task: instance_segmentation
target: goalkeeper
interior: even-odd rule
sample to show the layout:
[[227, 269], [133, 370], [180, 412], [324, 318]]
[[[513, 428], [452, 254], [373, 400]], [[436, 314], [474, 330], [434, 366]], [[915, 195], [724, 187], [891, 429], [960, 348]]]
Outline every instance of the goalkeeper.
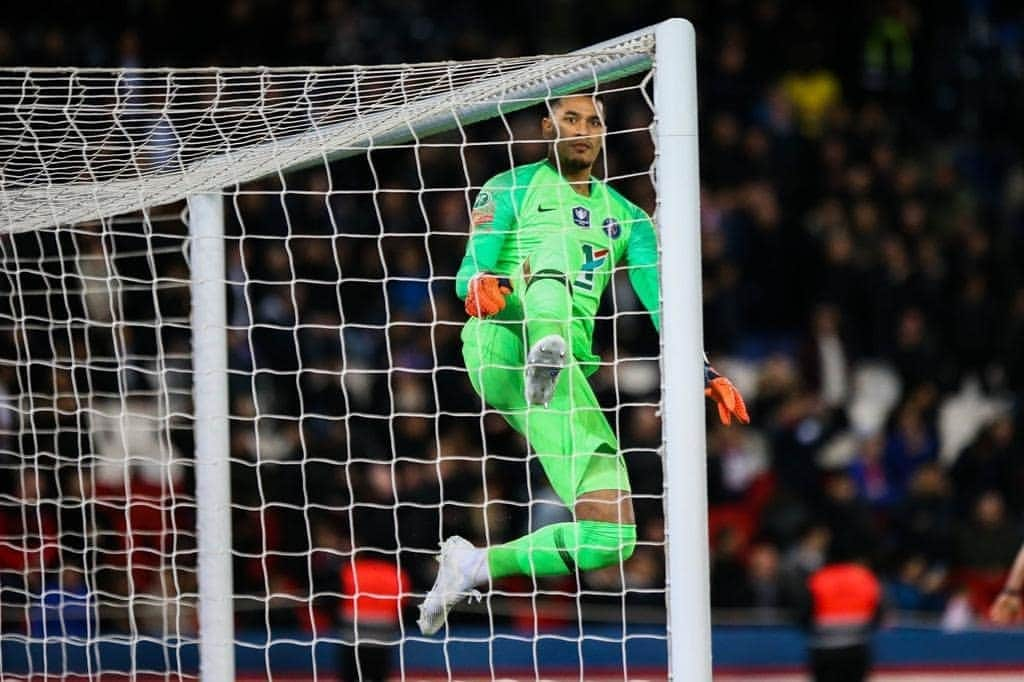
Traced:
[[[616, 265], [625, 259], [632, 285], [656, 326], [660, 328], [656, 237], [648, 215], [590, 173], [601, 152], [605, 134], [603, 103], [590, 94], [553, 99], [541, 124], [544, 138], [551, 141], [548, 158], [496, 175], [483, 186], [472, 208], [472, 233], [456, 279], [456, 289], [470, 317], [461, 334], [465, 362], [472, 385], [484, 401], [527, 438], [556, 494], [573, 512], [574, 522], [552, 524], [506, 544], [480, 548], [455, 535], [442, 544], [436, 581], [420, 608], [419, 627], [425, 635], [440, 630], [450, 609], [480, 586], [509, 575], [555, 576], [617, 564], [631, 556], [637, 539], [626, 467], [615, 436], [586, 378], [598, 368], [599, 358], [591, 350], [595, 314]], [[721, 421], [748, 421], [746, 407], [731, 382], [715, 373], [705, 361], [705, 392], [717, 402]]]

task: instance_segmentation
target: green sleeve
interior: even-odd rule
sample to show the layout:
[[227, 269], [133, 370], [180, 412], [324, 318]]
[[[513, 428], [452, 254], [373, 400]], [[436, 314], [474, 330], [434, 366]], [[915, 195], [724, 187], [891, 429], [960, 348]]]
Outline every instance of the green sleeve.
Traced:
[[636, 219], [631, 230], [626, 252], [626, 262], [629, 268], [628, 275], [633, 288], [641, 302], [650, 314], [654, 327], [660, 331], [660, 295], [658, 265], [658, 247], [653, 226], [649, 217], [641, 210], [637, 209]]
[[460, 299], [464, 300], [467, 294], [469, 280], [478, 273], [493, 271], [497, 263], [507, 235], [514, 229], [516, 223], [511, 191], [504, 187], [496, 187], [493, 179], [485, 184], [475, 200], [472, 213], [472, 232], [467, 245], [466, 251], [456, 276], [456, 293]]

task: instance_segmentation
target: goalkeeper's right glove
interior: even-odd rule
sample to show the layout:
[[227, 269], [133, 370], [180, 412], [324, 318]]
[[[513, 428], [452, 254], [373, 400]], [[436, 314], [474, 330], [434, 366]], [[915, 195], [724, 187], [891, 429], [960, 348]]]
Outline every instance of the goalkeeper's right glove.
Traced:
[[465, 310], [468, 315], [482, 318], [494, 315], [502, 311], [506, 304], [505, 297], [513, 292], [511, 281], [506, 277], [501, 277], [488, 273], [479, 273], [470, 278], [465, 304]]
[[704, 366], [705, 378], [705, 395], [716, 402], [720, 421], [726, 426], [730, 425], [733, 415], [742, 423], [747, 424], [750, 420], [744, 400], [730, 380], [720, 375], [710, 364], [705, 356]]

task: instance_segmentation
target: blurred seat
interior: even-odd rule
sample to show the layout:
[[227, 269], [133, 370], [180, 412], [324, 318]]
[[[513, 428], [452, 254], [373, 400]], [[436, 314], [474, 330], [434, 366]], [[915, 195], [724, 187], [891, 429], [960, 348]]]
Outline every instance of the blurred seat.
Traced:
[[852, 429], [859, 434], [873, 434], [884, 428], [886, 420], [900, 398], [902, 389], [901, 380], [892, 367], [885, 363], [877, 361], [863, 361], [853, 368], [852, 394], [848, 406], [848, 415]]
[[983, 394], [977, 381], [973, 379], [964, 382], [960, 391], [943, 401], [939, 408], [938, 417], [938, 427], [940, 443], [939, 460], [948, 466], [954, 462], [961, 451], [973, 441], [980, 430], [998, 416], [1011, 408], [1009, 401], [993, 398]]

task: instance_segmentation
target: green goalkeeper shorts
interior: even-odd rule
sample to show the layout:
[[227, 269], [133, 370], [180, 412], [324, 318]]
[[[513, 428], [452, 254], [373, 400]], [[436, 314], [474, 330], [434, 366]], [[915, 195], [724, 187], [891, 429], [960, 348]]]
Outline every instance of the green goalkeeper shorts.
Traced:
[[525, 400], [524, 379], [525, 350], [521, 323], [497, 323], [470, 318], [462, 332], [464, 358], [472, 385], [488, 406], [499, 412], [513, 428], [525, 436], [540, 461], [552, 487], [561, 500], [571, 508], [581, 494], [598, 490], [630, 491], [626, 467], [614, 433], [602, 411], [591, 387], [579, 365], [573, 361], [561, 373], [552, 399], [548, 406], [529, 406]]

